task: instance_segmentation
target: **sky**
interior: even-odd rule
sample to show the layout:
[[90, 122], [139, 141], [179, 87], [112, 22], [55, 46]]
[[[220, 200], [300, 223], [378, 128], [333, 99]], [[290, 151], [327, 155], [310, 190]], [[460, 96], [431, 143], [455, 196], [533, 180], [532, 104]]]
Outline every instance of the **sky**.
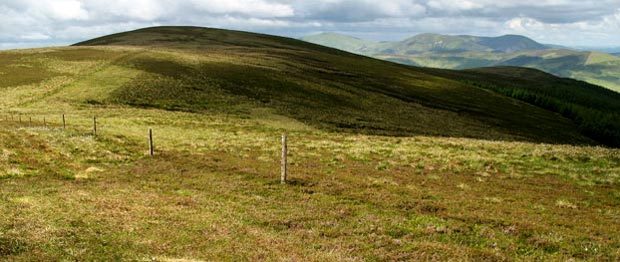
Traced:
[[527, 36], [542, 43], [570, 46], [611, 47], [620, 47], [620, 0], [396, 0], [177, 0], [0, 0], [0, 49], [22, 48], [66, 45], [108, 34], [153, 26], [168, 25], [186, 25], [212, 27], [257, 32], [298, 38], [306, 35], [324, 32], [336, 32], [376, 41], [393, 41], [400, 40], [422, 33], [434, 33], [460, 35], [497, 36], [507, 34], [518, 34]]

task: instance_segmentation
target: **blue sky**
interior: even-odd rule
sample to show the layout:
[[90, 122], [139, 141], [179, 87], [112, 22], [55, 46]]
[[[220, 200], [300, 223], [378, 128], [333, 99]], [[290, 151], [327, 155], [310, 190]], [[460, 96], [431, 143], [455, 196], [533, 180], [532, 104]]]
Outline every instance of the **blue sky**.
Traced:
[[242, 30], [294, 37], [323, 32], [338, 32], [376, 41], [400, 40], [420, 33], [465, 34], [487, 36], [496, 36], [506, 34], [519, 34], [528, 36], [540, 42], [570, 46], [598, 46], [603, 47], [620, 46], [620, 0], [523, 0], [515, 1], [481, 0], [318, 0], [311, 1], [291, 0], [135, 0], [131, 1], [119, 0], [1, 0], [0, 5], [0, 49], [20, 48], [55, 45], [65, 45], [107, 34], [158, 25], [192, 25]]

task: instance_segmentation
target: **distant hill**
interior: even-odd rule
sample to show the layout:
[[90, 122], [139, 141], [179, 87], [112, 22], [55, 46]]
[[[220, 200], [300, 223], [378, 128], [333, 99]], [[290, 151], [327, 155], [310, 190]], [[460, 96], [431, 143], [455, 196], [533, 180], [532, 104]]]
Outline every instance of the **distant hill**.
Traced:
[[302, 38], [302, 40], [342, 50], [354, 51], [354, 53], [364, 53], [371, 52], [380, 44], [370, 41], [364, 40], [335, 33], [322, 33], [320, 34], [307, 36]]
[[576, 47], [576, 49], [581, 50], [586, 50], [599, 52], [604, 53], [612, 54], [616, 54], [620, 53], [620, 47], [589, 47], [579, 46], [581, 47]]
[[510, 53], [528, 50], [538, 50], [551, 49], [545, 45], [540, 44], [524, 36], [512, 35], [508, 35], [497, 37], [456, 36], [433, 34], [421, 34], [404, 40], [399, 42], [388, 42], [378, 43], [335, 33], [323, 33], [320, 34], [303, 37], [302, 40], [339, 49], [357, 53], [370, 54], [414, 54], [430, 52], [462, 52], [471, 51], [501, 53]]
[[482, 45], [487, 46], [491, 48], [495, 51], [498, 51], [504, 53], [511, 53], [523, 51], [541, 50], [550, 49], [548, 46], [538, 43], [533, 40], [523, 36], [515, 35], [504, 35], [506, 36], [494, 37], [481, 37], [479, 43]]
[[[456, 36], [432, 34], [421, 34], [399, 42], [377, 43], [371, 42], [366, 46], [360, 45], [364, 41], [358, 40], [360, 44], [355, 49], [339, 48], [342, 50], [374, 57], [394, 62], [417, 66], [452, 69], [468, 69], [481, 67], [502, 66], [518, 66], [534, 68], [559, 76], [578, 79], [609, 88], [616, 91], [620, 91], [620, 58], [604, 53], [557, 48], [560, 46], [543, 45], [523, 36], [511, 35], [496, 37]], [[311, 42], [337, 48], [335, 39], [349, 39], [349, 37], [340, 35], [336, 38], [331, 33], [333, 42], [321, 41], [321, 35], [304, 39]]]
[[509, 35], [497, 37], [454, 36], [441, 35], [435, 34], [421, 34], [403, 41], [394, 43], [387, 49], [382, 50], [378, 50], [380, 54], [412, 54], [430, 52], [450, 52], [448, 53], [473, 51], [478, 52], [507, 53], [517, 52], [527, 50], [540, 50], [549, 49], [548, 47], [523, 36]]
[[577, 50], [577, 49], [561, 45], [551, 44], [546, 44], [544, 45], [551, 49], [562, 49]]
[[407, 54], [415, 54], [429, 52], [451, 52], [474, 51], [493, 51], [494, 49], [480, 44], [480, 41], [472, 38], [461, 36], [447, 36], [435, 34], [422, 34], [411, 38], [406, 39], [400, 42], [395, 42], [391, 44], [384, 44], [380, 49], [376, 49], [374, 53], [385, 54], [396, 54], [400, 55]]

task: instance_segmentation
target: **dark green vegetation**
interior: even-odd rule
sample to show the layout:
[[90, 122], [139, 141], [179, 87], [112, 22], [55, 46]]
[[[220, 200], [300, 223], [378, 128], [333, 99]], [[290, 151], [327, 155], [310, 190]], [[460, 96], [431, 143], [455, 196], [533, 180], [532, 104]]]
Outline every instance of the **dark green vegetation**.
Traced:
[[495, 67], [458, 71], [438, 70], [437, 74], [443, 76], [450, 73], [453, 79], [458, 79], [464, 82], [502, 94], [540, 107], [558, 113], [567, 118], [571, 119], [575, 122], [582, 133], [604, 144], [620, 148], [620, 106], [618, 102], [620, 94], [610, 90], [599, 88], [583, 82], [571, 79], [559, 79], [551, 75], [533, 69], [509, 67]]
[[[620, 256], [620, 197], [618, 193], [620, 153], [617, 149], [560, 143], [593, 144], [569, 118], [478, 86], [478, 78], [492, 77], [485, 84], [515, 82], [520, 71], [466, 72], [417, 68], [375, 60], [290, 39], [224, 30], [164, 27], [119, 34], [85, 43], [107, 45], [4, 51], [0, 55], [16, 59], [1, 68], [2, 80], [15, 82], [0, 89], [0, 260], [17, 261], [116, 260], [143, 261], [393, 261], [619, 260]], [[279, 138], [283, 132], [289, 135], [289, 185], [279, 185]], [[14, 65], [37, 69], [39, 79], [22, 80]], [[154, 129], [156, 157], [147, 156], [147, 129]], [[566, 80], [546, 75], [538, 77], [552, 88]], [[92, 116], [98, 116], [98, 136], [92, 137]], [[69, 128], [61, 129], [61, 115], [66, 114]], [[604, 90], [584, 83], [582, 89]], [[571, 81], [558, 88], [577, 87]]]
[[347, 36], [330, 33], [306, 37], [303, 40], [315, 43], [386, 60], [410, 65], [450, 69], [468, 69], [481, 67], [502, 66], [514, 66], [534, 68], [559, 76], [579, 79], [620, 92], [620, 59], [612, 55], [596, 52], [569, 50], [554, 46], [543, 45], [523, 36], [508, 35], [494, 38], [469, 36], [451, 36], [432, 34], [423, 34], [398, 42], [378, 43], [356, 39]]

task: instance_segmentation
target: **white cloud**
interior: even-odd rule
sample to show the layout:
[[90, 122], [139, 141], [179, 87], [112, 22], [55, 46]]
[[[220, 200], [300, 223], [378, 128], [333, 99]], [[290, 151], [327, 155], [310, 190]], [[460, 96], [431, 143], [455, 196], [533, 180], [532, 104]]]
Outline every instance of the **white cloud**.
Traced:
[[251, 17], [266, 18], [289, 17], [294, 16], [294, 9], [289, 5], [261, 0], [191, 0], [190, 2], [193, 6], [202, 11], [213, 14], [225, 14], [232, 15], [237, 14]]
[[422, 15], [426, 10], [424, 5], [408, 0], [375, 1], [373, 0], [316, 0], [314, 1], [295, 1], [294, 5], [298, 12], [301, 18], [330, 21], [351, 22], [365, 22], [385, 18], [393, 18], [412, 17]]
[[596, 20], [561, 24], [557, 23], [546, 23], [530, 18], [524, 17], [511, 19], [504, 24], [504, 29], [500, 32], [508, 34], [526, 34], [540, 41], [547, 42], [553, 42], [565, 45], [570, 45], [577, 46], [581, 45], [602, 46], [620, 46], [620, 10], [614, 14], [608, 15]]
[[88, 12], [83, 7], [82, 1], [76, 0], [58, 0], [48, 1], [26, 0], [16, 1], [18, 0], [4, 0], [0, 3], [0, 7], [6, 10], [11, 10], [21, 14], [42, 20], [48, 19], [57, 21], [70, 20], [83, 20], [88, 19]]
[[[439, 10], [443, 10], [451, 12], [455, 12], [469, 10], [479, 9], [484, 7], [484, 4], [479, 1], [478, 2], [466, 0], [432, 0], [428, 2], [428, 6], [434, 9]], [[501, 2], [503, 1], [498, 1]]]
[[83, 5], [92, 12], [92, 21], [108, 21], [106, 22], [125, 20], [129, 20], [152, 21], [161, 18], [166, 12], [166, 8], [157, 0], [135, 0], [131, 1], [117, 0], [100, 1], [86, 0]]
[[336, 31], [377, 40], [395, 40], [426, 32], [452, 34], [496, 35], [505, 34], [522, 34], [543, 42], [567, 45], [620, 45], [620, 0], [530, 0], [508, 1], [486, 0], [252, 0], [105, 0], [1, 0], [0, 5], [0, 48], [11, 46], [37, 46], [43, 43], [71, 43], [111, 33], [158, 25], [189, 25], [225, 28], [283, 35], [295, 37], [318, 31]]
[[51, 39], [51, 36], [44, 34], [35, 32], [33, 33], [27, 33], [20, 36], [19, 35], [19, 39], [28, 40], [46, 40]]
[[[61, 20], [84, 20], [88, 18], [88, 12], [82, 8], [82, 2], [75, 0], [59, 0], [55, 1], [46, 1], [47, 5], [44, 10], [54, 19]], [[42, 2], [36, 1], [40, 4]]]

